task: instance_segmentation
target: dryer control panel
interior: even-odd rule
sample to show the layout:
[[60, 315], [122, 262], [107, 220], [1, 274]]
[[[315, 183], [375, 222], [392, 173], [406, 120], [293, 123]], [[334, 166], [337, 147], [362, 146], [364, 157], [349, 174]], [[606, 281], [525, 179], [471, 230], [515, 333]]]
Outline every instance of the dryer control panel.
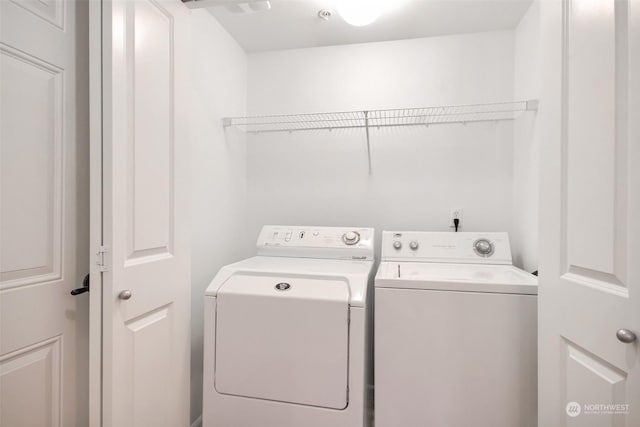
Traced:
[[426, 262], [489, 264], [512, 265], [512, 260], [508, 234], [504, 232], [489, 232], [485, 233], [477, 232], [414, 232], [384, 231], [382, 239], [382, 261], [403, 261]]
[[257, 242], [258, 255], [269, 256], [297, 257], [327, 259], [373, 260], [374, 254], [374, 232], [373, 228], [347, 227], [294, 226], [278, 226], [268, 225], [263, 227]]

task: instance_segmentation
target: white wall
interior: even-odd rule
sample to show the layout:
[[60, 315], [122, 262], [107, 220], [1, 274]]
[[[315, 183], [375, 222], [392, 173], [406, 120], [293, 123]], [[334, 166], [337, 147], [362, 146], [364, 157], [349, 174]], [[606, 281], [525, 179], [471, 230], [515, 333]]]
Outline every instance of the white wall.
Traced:
[[260, 227], [268, 223], [347, 225], [373, 226], [377, 229], [448, 230], [450, 208], [464, 208], [463, 230], [510, 231], [516, 263], [532, 271], [537, 259], [537, 152], [533, 113], [512, 122], [371, 130], [373, 173], [368, 176], [364, 132], [360, 130], [326, 131], [286, 134], [244, 135], [221, 126], [221, 117], [234, 115], [315, 112], [478, 103], [534, 98], [538, 96], [537, 67], [537, 4], [530, 9], [517, 30], [376, 43], [258, 53], [247, 56], [237, 44], [205, 10], [192, 11], [194, 109], [192, 117], [193, 196], [192, 301], [192, 422], [201, 414], [202, 376], [203, 293], [209, 282], [222, 265], [253, 254], [253, 246]]
[[191, 115], [192, 197], [192, 328], [191, 383], [191, 421], [197, 420], [202, 411], [203, 297], [207, 285], [220, 267], [246, 255], [241, 245], [236, 243], [236, 236], [245, 222], [242, 214], [245, 210], [245, 162], [246, 156], [243, 136], [230, 131], [225, 135], [222, 126], [222, 116], [244, 115], [246, 111], [246, 95], [247, 63], [245, 53], [206, 10], [191, 11], [192, 53], [193, 110]]
[[[511, 238], [513, 244], [514, 262], [529, 271], [537, 270], [538, 250], [539, 156], [540, 147], [535, 114], [524, 114], [514, 122], [514, 171], [513, 194], [514, 212], [513, 216], [514, 226]], [[539, 99], [541, 87], [539, 61], [540, 20], [539, 1], [534, 1], [515, 31], [515, 49], [514, 94], [517, 99]]]
[[[253, 228], [249, 234], [253, 239], [261, 225], [271, 223], [374, 226], [379, 231], [386, 229], [448, 230], [451, 208], [464, 208], [463, 230], [512, 231], [513, 195], [513, 122], [460, 125], [433, 126], [429, 128], [393, 128], [371, 131], [373, 174], [368, 176], [364, 135], [362, 130], [304, 133], [250, 135], [247, 140], [248, 223]], [[513, 99], [514, 32], [491, 32], [410, 40], [259, 53], [249, 55], [248, 82], [248, 108], [250, 114], [335, 111], [494, 102]]]

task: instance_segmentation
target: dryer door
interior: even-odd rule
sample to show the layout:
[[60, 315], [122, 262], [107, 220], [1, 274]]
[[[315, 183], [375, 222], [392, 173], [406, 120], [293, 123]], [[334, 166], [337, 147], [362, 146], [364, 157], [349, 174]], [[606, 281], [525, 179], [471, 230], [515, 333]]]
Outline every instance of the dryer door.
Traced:
[[330, 408], [343, 409], [347, 406], [349, 317], [349, 286], [345, 279], [308, 276], [272, 276], [245, 274], [238, 274], [231, 277], [219, 290], [217, 302], [215, 379], [216, 390], [220, 393]]

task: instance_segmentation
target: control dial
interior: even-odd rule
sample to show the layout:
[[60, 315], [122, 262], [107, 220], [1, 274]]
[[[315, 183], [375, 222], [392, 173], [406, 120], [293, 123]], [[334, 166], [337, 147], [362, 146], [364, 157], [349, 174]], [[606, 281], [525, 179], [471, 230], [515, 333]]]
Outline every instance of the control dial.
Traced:
[[419, 248], [419, 243], [416, 241], [411, 241], [409, 244], [410, 249], [415, 251], [416, 250]]
[[354, 231], [350, 231], [343, 234], [342, 238], [343, 242], [347, 245], [353, 245], [357, 244], [360, 240], [360, 235], [358, 232]]
[[474, 252], [478, 255], [482, 257], [490, 257], [494, 252], [494, 246], [492, 242], [487, 239], [482, 238], [475, 241], [473, 245]]
[[397, 240], [393, 242], [393, 246], [396, 250], [400, 250], [402, 247], [402, 242]]

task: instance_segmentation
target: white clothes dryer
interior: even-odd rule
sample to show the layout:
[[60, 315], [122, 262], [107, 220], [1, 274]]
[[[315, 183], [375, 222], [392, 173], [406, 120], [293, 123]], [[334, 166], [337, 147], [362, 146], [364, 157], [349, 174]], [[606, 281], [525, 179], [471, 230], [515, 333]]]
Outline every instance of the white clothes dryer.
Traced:
[[222, 267], [205, 292], [204, 382], [203, 427], [361, 427], [366, 425], [367, 385], [370, 381], [367, 374], [371, 356], [369, 335], [370, 329], [368, 298], [372, 298], [367, 289], [372, 280], [374, 259], [374, 230], [367, 228], [264, 226], [257, 241], [258, 256]]

